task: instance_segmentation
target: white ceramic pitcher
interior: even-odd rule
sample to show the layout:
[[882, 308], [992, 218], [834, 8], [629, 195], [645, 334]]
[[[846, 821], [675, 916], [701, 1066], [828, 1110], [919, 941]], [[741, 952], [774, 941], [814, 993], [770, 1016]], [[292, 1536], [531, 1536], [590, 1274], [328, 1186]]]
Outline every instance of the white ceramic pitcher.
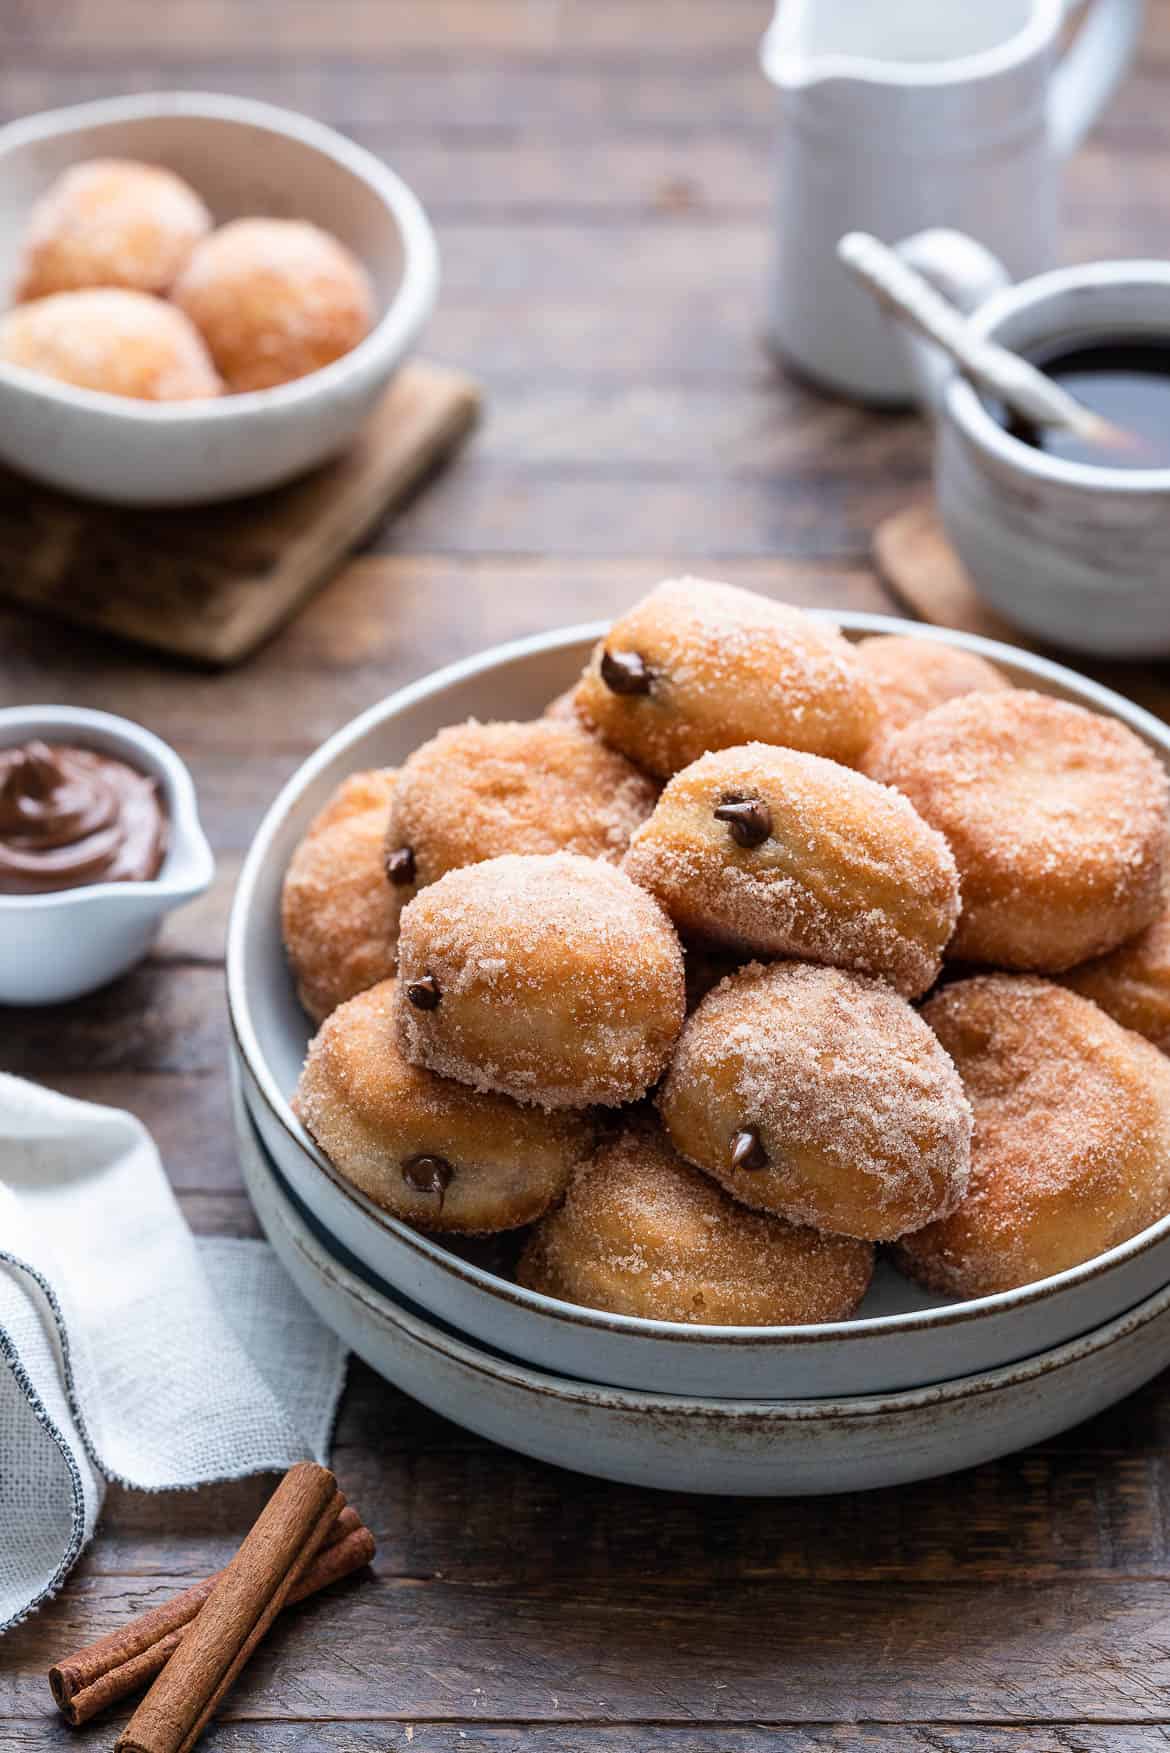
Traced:
[[1018, 279], [1056, 262], [1061, 163], [1090, 127], [1132, 58], [1142, 21], [1143, 0], [1091, 0], [1070, 49], [1059, 54], [1067, 0], [781, 0], [761, 49], [762, 66], [779, 91], [782, 127], [777, 178], [777, 241], [771, 303], [772, 338], [782, 355], [823, 386], [870, 401], [900, 402], [913, 393], [906, 366], [879, 311], [835, 259], [836, 242], [854, 228], [895, 239], [928, 227], [954, 227], [981, 239]]

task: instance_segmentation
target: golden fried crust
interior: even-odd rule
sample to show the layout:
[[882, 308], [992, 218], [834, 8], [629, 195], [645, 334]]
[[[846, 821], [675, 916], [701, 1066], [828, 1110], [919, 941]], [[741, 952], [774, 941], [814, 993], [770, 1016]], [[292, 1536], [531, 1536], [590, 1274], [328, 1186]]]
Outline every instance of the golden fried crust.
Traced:
[[869, 1243], [826, 1236], [744, 1207], [675, 1153], [654, 1117], [638, 1114], [602, 1143], [594, 1159], [574, 1176], [564, 1203], [543, 1219], [527, 1243], [517, 1271], [520, 1284], [563, 1300], [620, 1314], [667, 1321], [756, 1326], [782, 1325], [841, 1320], [850, 1315], [864, 1296], [872, 1274], [873, 1250]]
[[[871, 687], [849, 644], [836, 629], [793, 608], [726, 584], [688, 578], [663, 582], [617, 622], [596, 649], [576, 691], [575, 706], [604, 740], [649, 772], [666, 779], [708, 751], [758, 741], [802, 749], [846, 762], [856, 761], [870, 740], [877, 720]], [[628, 671], [625, 678], [615, 674], [615, 665]]]
[[619, 862], [636, 827], [649, 815], [657, 796], [657, 786], [626, 759], [584, 732], [580, 725], [544, 719], [523, 723], [467, 723], [443, 730], [414, 753], [403, 766], [393, 795], [387, 839], [387, 854], [409, 847], [418, 888], [452, 870], [510, 853], [572, 852]]
[[1041, 979], [994, 974], [951, 983], [930, 1000], [922, 1012], [960, 1072], [976, 1117], [970, 1190], [952, 1215], [902, 1240], [898, 1257], [903, 1269], [935, 1291], [961, 1298], [992, 1294], [1041, 1279], [1090, 1259], [1132, 1236], [1170, 1211], [1170, 1063], [1140, 1037], [1122, 1028], [1087, 999]]
[[1074, 968], [1059, 978], [1060, 982], [1095, 1002], [1121, 1025], [1140, 1034], [1165, 1053], [1170, 1053], [1170, 908], [1166, 909], [1149, 927], [1112, 952]]
[[[838, 764], [820, 757], [759, 743], [706, 755], [670, 780], [650, 819], [635, 833], [623, 869], [658, 898], [680, 929], [740, 951], [742, 955], [795, 956], [886, 978], [907, 996], [918, 996], [932, 985], [959, 914], [959, 886], [954, 861], [943, 837], [925, 823], [905, 798]], [[719, 817], [729, 802], [756, 806], [758, 827], [745, 847], [741, 824]]]
[[[639, 1098], [663, 1074], [684, 1015], [683, 956], [676, 933], [657, 903], [609, 863], [563, 854], [503, 857], [453, 871], [420, 891], [402, 914], [400, 938], [399, 1042], [407, 1059], [450, 1077], [550, 1108], [616, 1105]], [[432, 990], [413, 993], [418, 982], [433, 982]]]
[[94, 159], [69, 167], [32, 208], [12, 300], [18, 303], [68, 291], [114, 287], [165, 295], [212, 223], [210, 214], [199, 195], [179, 177], [161, 166], [120, 159]]
[[297, 1093], [297, 1109], [304, 1124], [339, 1172], [385, 1210], [424, 1229], [480, 1234], [506, 1230], [534, 1221], [563, 1193], [572, 1170], [585, 1159], [592, 1138], [584, 1118], [521, 1107], [502, 1096], [481, 1093], [407, 1064], [398, 1051], [394, 1023], [394, 981], [385, 981], [341, 1005], [332, 1013], [310, 1045]]
[[971, 693], [1003, 690], [1013, 686], [1002, 672], [978, 655], [940, 641], [903, 635], [875, 635], [859, 641], [853, 649], [875, 693], [878, 716], [875, 734], [859, 763], [862, 772], [872, 772], [881, 742], [948, 700]]
[[854, 973], [790, 962], [748, 966], [709, 993], [688, 1020], [657, 1103], [674, 1149], [713, 1176], [741, 1202], [826, 1232], [871, 1240], [890, 1240], [953, 1210], [967, 1187], [972, 1116], [955, 1068], [926, 1024], [889, 986]]
[[[315, 820], [291, 860], [282, 889], [282, 935], [302, 1005], [315, 1021], [321, 1021], [340, 1003], [394, 973], [402, 892], [388, 881], [384, 864], [386, 792], [393, 779], [392, 769], [375, 774], [360, 774], [345, 782]], [[377, 806], [358, 809], [359, 802], [382, 794]]]
[[310, 837], [344, 819], [372, 811], [383, 811], [383, 826], [388, 818], [390, 802], [398, 775], [396, 767], [357, 771], [342, 782], [310, 823], [306, 837]]
[[182, 313], [164, 301], [138, 292], [115, 287], [58, 293], [17, 306], [0, 316], [0, 359], [24, 369], [80, 388], [140, 400], [169, 402], [218, 397], [223, 387], [199, 333]]
[[947, 953], [956, 960], [1055, 973], [1114, 948], [1154, 921], [1160, 909], [1167, 848], [1168, 792], [1165, 770], [1140, 740], [1120, 722], [1028, 690], [970, 694], [937, 708], [881, 745], [874, 776], [902, 791], [949, 843], [961, 876], [962, 914]]

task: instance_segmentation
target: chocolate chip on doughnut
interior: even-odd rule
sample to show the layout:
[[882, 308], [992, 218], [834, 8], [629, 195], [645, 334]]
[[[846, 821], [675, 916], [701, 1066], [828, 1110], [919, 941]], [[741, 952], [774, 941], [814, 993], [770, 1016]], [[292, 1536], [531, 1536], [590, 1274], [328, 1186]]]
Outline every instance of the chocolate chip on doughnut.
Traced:
[[547, 718], [525, 723], [467, 723], [443, 730], [411, 755], [400, 771], [391, 808], [387, 840], [387, 870], [395, 884], [422, 887], [453, 869], [509, 853], [574, 852], [615, 862], [622, 857], [634, 829], [650, 813], [657, 795], [656, 786], [621, 755], [586, 734], [580, 725]]
[[795, 747], [850, 763], [860, 757], [877, 723], [872, 688], [849, 645], [835, 628], [796, 609], [726, 584], [684, 577], [661, 584], [617, 622], [596, 649], [575, 694], [576, 708], [604, 740], [650, 773], [666, 778], [708, 751], [757, 740]]
[[656, 896], [681, 930], [739, 950], [742, 955], [795, 956], [879, 975], [913, 998], [932, 985], [958, 915], [958, 878], [948, 846], [905, 799], [848, 768], [813, 755], [758, 743], [705, 755], [669, 781], [651, 817], [634, 835], [623, 869]]
[[972, 1116], [956, 1070], [927, 1025], [887, 984], [840, 970], [790, 962], [748, 966], [713, 989], [688, 1020], [657, 1102], [675, 1150], [710, 1174], [741, 1202], [829, 1233], [871, 1240], [891, 1240], [953, 1210], [967, 1187]]
[[639, 1098], [662, 1075], [684, 1015], [683, 955], [676, 933], [657, 903], [612, 865], [571, 854], [503, 856], [451, 872], [420, 891], [402, 914], [399, 949], [402, 990], [397, 1007], [402, 1050], [410, 1061], [464, 1082], [550, 1108], [616, 1105]]
[[959, 1299], [985, 1295], [1033, 1282], [1095, 1257], [1170, 1212], [1170, 1061], [1139, 1036], [1121, 1027], [1087, 998], [1035, 977], [989, 974], [953, 982], [927, 1002], [923, 1015], [958, 1068], [976, 1117], [971, 1176], [966, 1196], [952, 1213], [901, 1241], [898, 1264], [928, 1287]]
[[837, 1321], [849, 1317], [865, 1294], [874, 1266], [870, 1243], [830, 1236], [745, 1207], [675, 1153], [652, 1114], [635, 1113], [602, 1143], [593, 1159], [575, 1174], [564, 1202], [543, 1218], [527, 1242], [516, 1274], [521, 1285], [563, 1300], [624, 1315], [679, 1322], [758, 1326]]
[[298, 1087], [297, 1106], [302, 1121], [337, 1170], [383, 1209], [424, 1229], [484, 1234], [518, 1227], [536, 1219], [560, 1197], [574, 1168], [584, 1160], [590, 1145], [590, 1126], [577, 1114], [548, 1114], [498, 1095], [482, 1093], [407, 1063], [399, 1053], [394, 1022], [394, 981], [385, 981], [334, 1009], [310, 1046]]
[[1118, 721], [1029, 690], [964, 695], [937, 708], [880, 745], [874, 777], [898, 788], [948, 841], [959, 870], [963, 911], [947, 953], [956, 960], [1055, 973], [1114, 948], [1154, 921], [1161, 908], [1170, 815], [1170, 791], [1162, 765], [1134, 733]]

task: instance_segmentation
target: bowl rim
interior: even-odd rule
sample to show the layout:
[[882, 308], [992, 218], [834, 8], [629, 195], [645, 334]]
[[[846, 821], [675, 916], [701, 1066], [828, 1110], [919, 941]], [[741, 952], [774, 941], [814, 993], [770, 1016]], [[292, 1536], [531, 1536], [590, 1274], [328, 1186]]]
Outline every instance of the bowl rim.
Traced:
[[0, 894], [0, 921], [16, 915], [115, 903], [175, 906], [205, 891], [214, 878], [214, 859], [199, 818], [196, 791], [189, 769], [172, 747], [144, 726], [121, 716], [94, 709], [59, 704], [31, 705], [0, 708], [0, 751], [23, 739], [8, 733], [36, 734], [48, 739], [69, 737], [85, 748], [95, 736], [141, 772], [143, 756], [149, 764], [150, 776], [161, 776], [168, 806], [170, 839], [159, 874], [147, 880], [91, 883], [42, 894]]
[[1164, 1286], [1121, 1314], [1059, 1345], [994, 1368], [922, 1386], [875, 1395], [861, 1394], [831, 1398], [757, 1400], [670, 1394], [585, 1381], [481, 1349], [463, 1332], [450, 1332], [398, 1302], [391, 1285], [383, 1293], [358, 1276], [313, 1234], [288, 1199], [274, 1166], [250, 1116], [245, 1115], [259, 1170], [271, 1184], [275, 1218], [308, 1269], [384, 1326], [404, 1331], [415, 1343], [474, 1373], [544, 1397], [626, 1414], [641, 1413], [722, 1424], [732, 1421], [790, 1424], [882, 1418], [916, 1413], [1028, 1385], [1116, 1345], [1170, 1312], [1170, 1285]]
[[[378, 726], [461, 683], [528, 656], [592, 645], [608, 631], [610, 620], [574, 624], [501, 643], [433, 671], [397, 690], [340, 727], [288, 779], [264, 815], [242, 865], [229, 916], [226, 952], [227, 1010], [233, 1045], [248, 1085], [296, 1150], [363, 1216], [434, 1267], [491, 1296], [558, 1323], [661, 1342], [783, 1348], [898, 1338], [909, 1333], [962, 1325], [1009, 1312], [1086, 1284], [1170, 1238], [1170, 1214], [1089, 1261], [1016, 1289], [926, 1309], [806, 1326], [723, 1326], [669, 1322], [585, 1308], [516, 1285], [454, 1254], [443, 1242], [392, 1217], [343, 1179], [296, 1119], [266, 1062], [252, 1022], [245, 975], [246, 943], [255, 887], [285, 817], [326, 768]], [[955, 646], [1074, 694], [1080, 702], [1120, 720], [1154, 746], [1170, 767], [1170, 729], [1142, 708], [1059, 663], [981, 636], [865, 611], [813, 608], [803, 611], [849, 635], [892, 634]]]
[[241, 123], [298, 142], [333, 162], [376, 195], [397, 225], [403, 252], [402, 278], [379, 320], [358, 345], [333, 362], [291, 382], [266, 389], [181, 402], [155, 403], [69, 385], [0, 360], [0, 383], [62, 406], [158, 425], [190, 427], [258, 414], [292, 412], [350, 378], [376, 372], [405, 352], [434, 308], [439, 282], [438, 244], [422, 203], [406, 182], [372, 153], [325, 124], [297, 112], [259, 100], [207, 92], [164, 91], [99, 99], [36, 113], [0, 126], [0, 167], [10, 155], [42, 140], [66, 138], [89, 127], [141, 119], [188, 117], [203, 121]]

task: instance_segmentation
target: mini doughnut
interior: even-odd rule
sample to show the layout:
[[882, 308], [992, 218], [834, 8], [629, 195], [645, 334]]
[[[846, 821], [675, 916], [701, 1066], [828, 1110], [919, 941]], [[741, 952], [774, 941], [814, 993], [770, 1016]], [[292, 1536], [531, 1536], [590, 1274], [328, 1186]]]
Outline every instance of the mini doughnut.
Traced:
[[1113, 951], [1080, 965], [1060, 977], [1060, 983], [1092, 1000], [1118, 1023], [1142, 1036], [1163, 1052], [1170, 1054], [1170, 906], [1166, 906], [1151, 926]]
[[905, 799], [842, 765], [805, 753], [759, 743], [704, 755], [669, 781], [650, 819], [635, 833], [623, 869], [655, 896], [680, 928], [749, 955], [794, 956], [882, 976], [911, 998], [927, 990], [936, 977], [959, 911], [957, 870], [945, 841]]
[[314, 372], [354, 349], [374, 323], [374, 295], [365, 269], [335, 237], [309, 223], [284, 219], [237, 219], [214, 232], [195, 248], [173, 291], [174, 300], [199, 330], [231, 392], [253, 391], [276, 386]]
[[963, 911], [947, 954], [957, 960], [1055, 973], [1114, 948], [1153, 922], [1161, 907], [1167, 849], [1168, 789], [1165, 770], [1137, 736], [1118, 721], [1029, 690], [970, 694], [936, 708], [880, 745], [873, 775], [903, 792], [951, 846], [960, 875]]
[[829, 1236], [744, 1207], [676, 1154], [652, 1117], [628, 1120], [574, 1177], [564, 1202], [543, 1218], [528, 1240], [518, 1266], [517, 1280], [528, 1288], [579, 1305], [656, 1320], [751, 1326], [787, 1325], [844, 1320], [854, 1311], [869, 1287], [874, 1253], [869, 1243]]
[[394, 981], [385, 981], [349, 1000], [332, 1013], [309, 1046], [295, 1101], [301, 1120], [337, 1170], [383, 1209], [423, 1229], [481, 1234], [514, 1228], [539, 1218], [563, 1192], [574, 1168], [586, 1158], [591, 1131], [582, 1117], [525, 1108], [501, 1096], [480, 1093], [408, 1064], [399, 1054], [393, 1020]]
[[526, 723], [467, 723], [442, 730], [407, 759], [395, 788], [387, 838], [387, 868], [393, 880], [405, 888], [425, 886], [450, 870], [509, 853], [548, 853], [566, 851], [619, 862], [634, 830], [649, 814], [657, 797], [656, 785], [621, 756], [572, 725], [545, 718]]
[[76, 164], [62, 173], [31, 209], [13, 299], [22, 302], [62, 292], [115, 286], [157, 295], [167, 293], [200, 240], [209, 232], [213, 220], [201, 198], [184, 180], [162, 166], [120, 159], [95, 159]]
[[877, 724], [872, 690], [852, 650], [837, 629], [796, 609], [730, 585], [685, 577], [661, 584], [620, 619], [596, 648], [575, 694], [577, 708], [605, 741], [651, 773], [666, 779], [708, 751], [755, 741], [794, 747], [849, 763], [858, 759]]
[[118, 396], [157, 401], [189, 400], [219, 396], [223, 387], [197, 331], [177, 309], [163, 301], [138, 292], [114, 289], [59, 293], [20, 305], [0, 316], [0, 357], [6, 362], [78, 387]]
[[639, 1098], [663, 1074], [684, 1016], [683, 956], [676, 934], [656, 902], [612, 865], [572, 854], [510, 855], [452, 871], [419, 892], [402, 913], [399, 944], [400, 988], [397, 1003], [401, 1047], [406, 1058], [447, 1076], [548, 1108], [618, 1105]]
[[791, 962], [748, 966], [713, 990], [688, 1020], [657, 1101], [675, 1150], [710, 1174], [741, 1202], [832, 1234], [875, 1240], [894, 1239], [954, 1210], [967, 1186], [972, 1115], [955, 1067], [919, 1015], [886, 984], [844, 971]]
[[966, 1197], [951, 1215], [902, 1240], [897, 1261], [911, 1276], [941, 1294], [968, 1299], [1024, 1285], [1084, 1262], [1127, 1239], [1170, 1211], [1170, 1061], [1087, 999], [1035, 977], [990, 974], [951, 983], [930, 1000], [922, 1013], [958, 1067], [975, 1113], [971, 1181]]
[[901, 635], [874, 635], [859, 641], [853, 649], [875, 692], [878, 710], [877, 731], [859, 764], [863, 772], [871, 772], [881, 741], [950, 699], [974, 692], [1003, 690], [1013, 686], [999, 669], [979, 655], [940, 641]]
[[398, 923], [403, 901], [400, 893], [387, 879], [384, 863], [385, 823], [394, 770], [386, 769], [356, 775], [346, 781], [317, 817], [291, 859], [282, 887], [282, 935], [302, 1006], [317, 1023], [347, 999], [394, 974]]
[[310, 837], [339, 821], [375, 810], [383, 812], [383, 823], [388, 819], [390, 804], [399, 772], [397, 768], [381, 768], [360, 771], [348, 776], [338, 787], [311, 822], [306, 837]]

